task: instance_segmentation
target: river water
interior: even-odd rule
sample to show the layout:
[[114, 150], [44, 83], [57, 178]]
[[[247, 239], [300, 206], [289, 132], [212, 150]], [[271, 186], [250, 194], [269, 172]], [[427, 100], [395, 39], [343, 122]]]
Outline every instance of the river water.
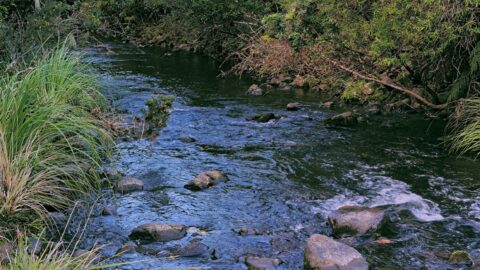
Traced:
[[[336, 112], [320, 107], [320, 96], [303, 90], [273, 91], [263, 97], [248, 97], [244, 93], [253, 81], [234, 77], [219, 80], [218, 62], [201, 55], [184, 52], [172, 52], [157, 48], [137, 48], [122, 44], [112, 44], [111, 49], [115, 54], [106, 54], [104, 49], [88, 49], [85, 59], [98, 69], [103, 91], [113, 102], [130, 116], [141, 115], [145, 100], [156, 94], [168, 94], [176, 97], [167, 125], [154, 140], [137, 140], [119, 143], [114, 166], [124, 173], [142, 179], [145, 183], [145, 191], [116, 196], [112, 203], [116, 205], [118, 216], [94, 216], [87, 230], [85, 245], [106, 244], [105, 255], [112, 255], [127, 239], [132, 229], [147, 222], [178, 223], [202, 229], [201, 234], [168, 243], [155, 243], [144, 247], [134, 254], [126, 254], [113, 261], [131, 263], [117, 269], [155, 269], [176, 268], [211, 269], [247, 269], [241, 258], [251, 255], [281, 258], [279, 269], [302, 269], [304, 244], [307, 238], [313, 233], [332, 234], [327, 222], [328, 213], [344, 205], [383, 206], [387, 208], [388, 224], [380, 231], [349, 242], [366, 257], [372, 269], [458, 269], [462, 266], [448, 264], [448, 255], [455, 250], [467, 250], [475, 257], [480, 256], [480, 166], [472, 160], [450, 156], [445, 151], [439, 138], [443, 135], [443, 122], [426, 120], [419, 114], [398, 114], [371, 118], [366, 123], [353, 127], [328, 127], [322, 121]], [[210, 169], [218, 169], [227, 173], [230, 181], [201, 192], [193, 192], [182, 187], [199, 173]], [[196, 237], [216, 255], [189, 258], [166, 256], [163, 250], [176, 245], [182, 245]], [[245, 120], [250, 115], [269, 112], [284, 116], [280, 120], [263, 124]], [[235, 231], [242, 227], [250, 227], [261, 231], [260, 235], [241, 236]], [[304, 104], [304, 109], [294, 112], [285, 111], [285, 104], [294, 101]], [[390, 245], [380, 245], [372, 241], [381, 235], [393, 241]], [[185, 142], [180, 139], [187, 136], [194, 138], [195, 142]]]

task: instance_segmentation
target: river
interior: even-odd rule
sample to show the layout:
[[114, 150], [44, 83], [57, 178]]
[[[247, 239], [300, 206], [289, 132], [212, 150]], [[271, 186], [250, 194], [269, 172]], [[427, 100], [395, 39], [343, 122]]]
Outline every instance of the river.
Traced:
[[[155, 269], [191, 267], [195, 269], [247, 269], [241, 258], [248, 255], [275, 257], [282, 259], [279, 269], [302, 269], [305, 241], [312, 233], [331, 234], [327, 219], [329, 212], [345, 205], [386, 206], [388, 222], [378, 235], [368, 235], [354, 240], [354, 247], [366, 257], [371, 269], [456, 269], [460, 267], [448, 263], [448, 255], [455, 250], [467, 250], [475, 257], [480, 256], [480, 168], [477, 162], [467, 158], [458, 158], [447, 153], [440, 140], [444, 133], [444, 122], [425, 119], [423, 115], [401, 113], [374, 117], [356, 127], [327, 127], [322, 120], [346, 109], [322, 109], [320, 95], [303, 90], [273, 91], [262, 97], [245, 96], [245, 92], [253, 81], [236, 77], [218, 78], [219, 63], [203, 55], [185, 52], [173, 52], [159, 48], [136, 48], [129, 45], [110, 44], [113, 54], [106, 54], [103, 48], [86, 49], [85, 57], [98, 71], [103, 92], [112, 100], [113, 104], [131, 116], [140, 115], [146, 99], [156, 94], [175, 95], [175, 101], [167, 125], [154, 140], [119, 141], [114, 166], [124, 173], [145, 181], [145, 191], [116, 196], [113, 202], [117, 208], [117, 216], [94, 216], [86, 232], [85, 246], [95, 243], [107, 245], [103, 252], [110, 256], [126, 241], [133, 228], [147, 222], [178, 223], [202, 229], [196, 238], [215, 252], [215, 256], [187, 257], [163, 256], [162, 250], [191, 241], [193, 236], [167, 243], [153, 243], [132, 254], [125, 254], [114, 261], [131, 262], [117, 269]], [[188, 191], [183, 186], [201, 172], [217, 168], [228, 175], [230, 181], [201, 192]], [[245, 120], [251, 115], [271, 112], [283, 116], [279, 121], [259, 123]], [[243, 227], [255, 228], [261, 234], [244, 236], [238, 234], [238, 229]], [[303, 109], [295, 112], [285, 111], [288, 102], [301, 102]], [[380, 235], [391, 240], [392, 244], [382, 245], [372, 241]], [[190, 142], [180, 139], [187, 136], [195, 139]]]

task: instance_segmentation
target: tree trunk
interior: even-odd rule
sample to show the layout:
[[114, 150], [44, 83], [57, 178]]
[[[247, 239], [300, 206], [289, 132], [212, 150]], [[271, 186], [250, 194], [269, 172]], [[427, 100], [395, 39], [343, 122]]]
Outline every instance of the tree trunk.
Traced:
[[41, 9], [41, 5], [40, 0], [34, 0], [35, 9], [37, 10], [37, 11]]

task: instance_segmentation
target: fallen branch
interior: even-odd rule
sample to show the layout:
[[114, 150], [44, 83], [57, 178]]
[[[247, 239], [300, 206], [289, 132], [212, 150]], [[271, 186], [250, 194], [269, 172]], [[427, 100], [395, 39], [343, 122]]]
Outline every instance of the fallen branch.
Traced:
[[414, 90], [406, 88], [397, 84], [387, 77], [380, 79], [370, 76], [365, 75], [346, 66], [345, 66], [338, 62], [333, 60], [327, 60], [334, 66], [352, 74], [353, 75], [369, 81], [372, 81], [388, 87], [397, 90], [410, 96], [420, 101], [431, 108], [441, 110], [447, 108], [448, 104], [447, 103], [441, 104], [435, 104], [423, 97]]

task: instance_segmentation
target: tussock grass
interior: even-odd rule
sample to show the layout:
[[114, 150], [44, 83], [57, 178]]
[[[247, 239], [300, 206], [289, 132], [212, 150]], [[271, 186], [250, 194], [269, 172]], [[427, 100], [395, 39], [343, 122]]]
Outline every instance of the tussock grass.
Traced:
[[451, 151], [461, 154], [473, 153], [480, 156], [480, 98], [472, 98], [460, 101], [450, 119], [449, 126], [452, 130], [449, 140], [451, 149]]
[[13, 254], [8, 258], [7, 263], [4, 269], [13, 270], [79, 270], [102, 269], [106, 267], [99, 264], [98, 249], [94, 249], [79, 256], [75, 256], [69, 251], [64, 249], [61, 242], [55, 243], [49, 243], [38, 256], [34, 256], [30, 253], [32, 248], [25, 244], [28, 240], [23, 240], [18, 243], [18, 246]]
[[105, 106], [104, 99], [98, 91], [94, 80], [85, 70], [78, 58], [73, 56], [64, 48], [59, 48], [41, 59], [31, 68], [15, 75], [8, 76], [0, 81], [0, 217], [33, 213], [40, 218], [46, 219], [47, 208], [60, 209], [67, 206], [78, 196], [100, 187], [101, 183], [95, 170], [103, 159], [108, 156], [112, 139], [92, 112], [97, 111]]

